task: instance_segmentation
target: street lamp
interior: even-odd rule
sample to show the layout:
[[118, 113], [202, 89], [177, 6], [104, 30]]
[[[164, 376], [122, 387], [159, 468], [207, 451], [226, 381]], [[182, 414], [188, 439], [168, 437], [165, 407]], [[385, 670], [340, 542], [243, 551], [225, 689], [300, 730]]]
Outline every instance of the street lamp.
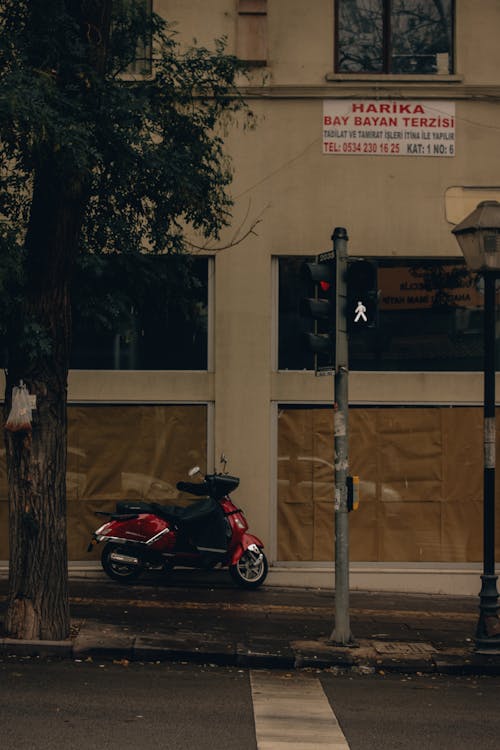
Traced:
[[476, 633], [476, 651], [500, 650], [500, 622], [498, 614], [498, 601], [497, 578], [495, 570], [495, 465], [496, 443], [495, 392], [496, 363], [495, 359], [496, 327], [495, 305], [496, 297], [496, 281], [500, 274], [500, 203], [496, 201], [484, 201], [470, 214], [452, 230], [459, 244], [469, 268], [481, 273], [484, 278], [484, 472], [483, 499], [483, 573], [479, 607], [480, 613]]

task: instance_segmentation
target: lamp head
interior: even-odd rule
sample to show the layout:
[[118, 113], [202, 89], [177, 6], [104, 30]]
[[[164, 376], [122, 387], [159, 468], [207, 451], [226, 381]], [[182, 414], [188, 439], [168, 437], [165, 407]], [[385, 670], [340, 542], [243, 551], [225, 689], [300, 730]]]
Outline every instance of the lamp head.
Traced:
[[500, 205], [498, 201], [489, 200], [479, 203], [475, 210], [451, 230], [456, 237], [469, 269], [484, 272], [490, 271], [500, 272]]

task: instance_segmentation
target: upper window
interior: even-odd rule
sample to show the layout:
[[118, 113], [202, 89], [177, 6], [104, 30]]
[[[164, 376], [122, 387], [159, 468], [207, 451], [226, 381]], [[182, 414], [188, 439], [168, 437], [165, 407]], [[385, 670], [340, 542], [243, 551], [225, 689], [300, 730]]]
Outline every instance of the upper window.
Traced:
[[453, 0], [336, 0], [336, 72], [345, 73], [398, 74], [449, 74], [453, 72]]
[[[134, 75], [146, 76], [151, 74], [152, 70], [152, 42], [150, 29], [145, 34], [141, 36], [138, 42], [135, 60], [128, 66], [127, 73]], [[135, 0], [140, 6], [145, 18], [150, 24], [152, 13], [152, 0]]]
[[[117, 73], [130, 77], [139, 77], [150, 76], [152, 72], [152, 38], [154, 25], [153, 16], [153, 0], [114, 0], [113, 4], [112, 41], [113, 60]], [[135, 36], [135, 54], [131, 45]]]

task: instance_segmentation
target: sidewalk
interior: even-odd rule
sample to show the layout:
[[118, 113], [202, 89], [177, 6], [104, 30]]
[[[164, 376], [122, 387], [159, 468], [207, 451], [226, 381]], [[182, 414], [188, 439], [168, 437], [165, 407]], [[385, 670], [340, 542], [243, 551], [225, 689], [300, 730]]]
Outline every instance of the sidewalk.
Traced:
[[[117, 584], [96, 573], [92, 578], [70, 577], [70, 600], [72, 620], [72, 639], [64, 642], [34, 642], [0, 639], [0, 657], [16, 656], [128, 661], [184, 661], [255, 668], [259, 667], [289, 669], [309, 667], [351, 670], [361, 673], [387, 672], [461, 674], [500, 674], [500, 654], [476, 654], [473, 641], [478, 615], [478, 598], [392, 593], [350, 592], [350, 618], [354, 644], [348, 647], [334, 645], [330, 642], [335, 620], [334, 593], [321, 589], [288, 589], [266, 586], [256, 591], [243, 591], [234, 587], [227, 573], [195, 574], [186, 571], [173, 574], [170, 579], [150, 576], [130, 587]], [[6, 607], [7, 583], [5, 578], [0, 581], [0, 623]]]

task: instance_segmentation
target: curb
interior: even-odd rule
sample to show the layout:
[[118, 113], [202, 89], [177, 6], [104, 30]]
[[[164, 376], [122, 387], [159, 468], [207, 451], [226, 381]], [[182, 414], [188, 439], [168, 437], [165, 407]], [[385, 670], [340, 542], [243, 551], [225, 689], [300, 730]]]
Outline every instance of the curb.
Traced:
[[500, 656], [479, 654], [465, 650], [461, 653], [452, 654], [435, 651], [427, 657], [410, 657], [406, 654], [394, 652], [389, 658], [381, 656], [371, 644], [363, 644], [354, 648], [330, 646], [323, 642], [289, 643], [288, 647], [277, 649], [256, 648], [247, 644], [207, 642], [201, 647], [159, 636], [142, 636], [115, 634], [108, 636], [82, 633], [73, 641], [33, 641], [10, 639], [0, 639], [0, 657], [72, 659], [78, 661], [100, 660], [143, 663], [148, 662], [186, 662], [203, 665], [210, 664], [257, 669], [279, 669], [283, 670], [313, 668], [349, 671], [355, 674], [429, 674], [477, 676], [481, 675], [500, 676]]
[[62, 641], [28, 640], [22, 640], [5, 638], [0, 640], [0, 656], [9, 656], [51, 658], [51, 657], [62, 658], [73, 658], [73, 642], [69, 640]]

